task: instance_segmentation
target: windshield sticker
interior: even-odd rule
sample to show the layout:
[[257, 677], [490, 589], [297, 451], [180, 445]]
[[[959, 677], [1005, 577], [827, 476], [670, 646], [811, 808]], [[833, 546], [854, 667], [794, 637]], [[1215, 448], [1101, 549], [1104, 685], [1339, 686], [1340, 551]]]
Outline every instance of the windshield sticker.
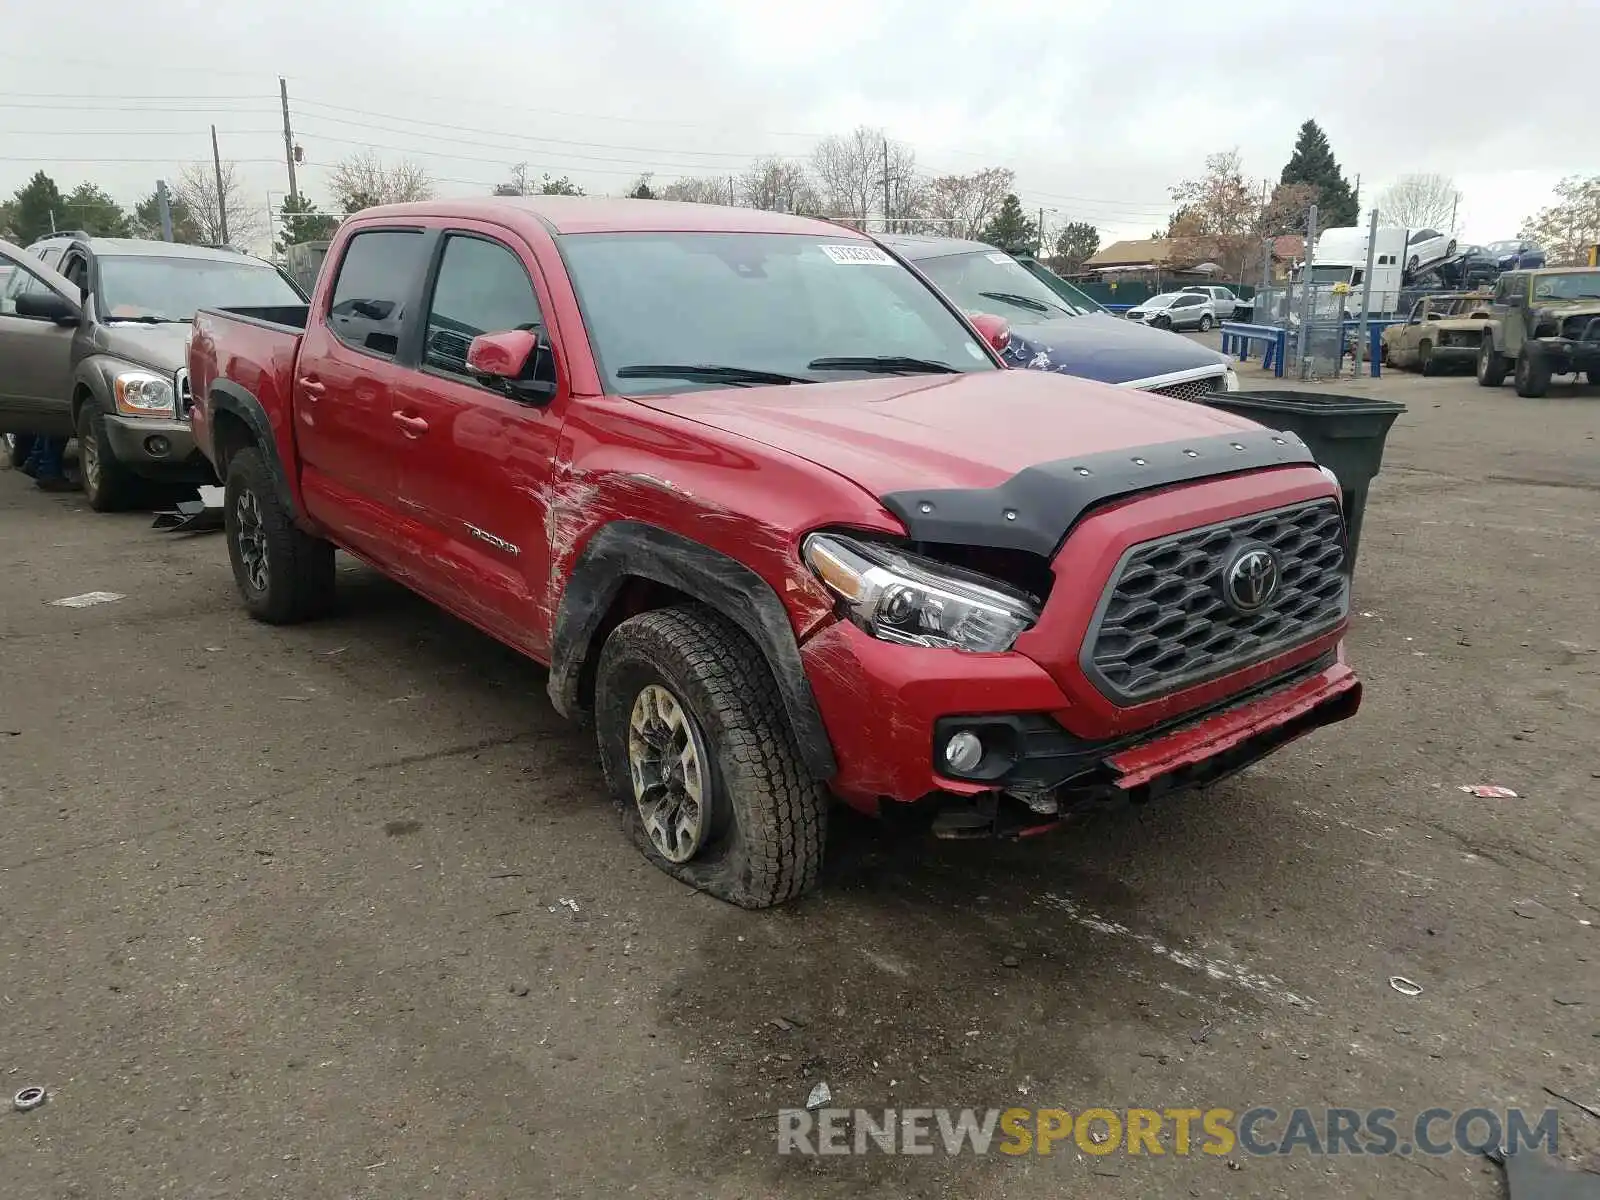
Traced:
[[1003, 265], [1012, 261], [1009, 255], [1002, 252], [991, 252], [985, 256], [990, 262]]
[[894, 265], [894, 261], [888, 253], [878, 247], [869, 245], [850, 245], [824, 244], [819, 247], [824, 254], [837, 265]]

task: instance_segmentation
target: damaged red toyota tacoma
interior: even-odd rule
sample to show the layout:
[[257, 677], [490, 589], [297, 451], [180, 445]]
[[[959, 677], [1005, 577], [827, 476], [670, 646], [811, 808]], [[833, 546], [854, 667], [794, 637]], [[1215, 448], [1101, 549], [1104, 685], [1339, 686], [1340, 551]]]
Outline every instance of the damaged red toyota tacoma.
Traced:
[[333, 601], [337, 546], [549, 668], [548, 693], [560, 713], [593, 720], [608, 787], [639, 850], [675, 878], [741, 906], [763, 907], [800, 895], [819, 878], [829, 803], [925, 817], [936, 833], [955, 836], [1039, 833], [1087, 806], [1208, 784], [1357, 709], [1361, 687], [1342, 655], [1349, 592], [1339, 488], [1298, 439], [1195, 404], [1047, 373], [1006, 370], [989, 339], [907, 262], [866, 236], [824, 222], [757, 211], [645, 201], [539, 197], [430, 202], [368, 210], [341, 226], [308, 308], [201, 310], [190, 349], [194, 434], [225, 484], [225, 541], [247, 611], [268, 623], [309, 619]]

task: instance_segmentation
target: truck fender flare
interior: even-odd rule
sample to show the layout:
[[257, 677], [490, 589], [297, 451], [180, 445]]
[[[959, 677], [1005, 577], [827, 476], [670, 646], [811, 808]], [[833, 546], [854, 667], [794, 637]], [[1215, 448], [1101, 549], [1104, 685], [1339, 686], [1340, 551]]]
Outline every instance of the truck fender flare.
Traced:
[[102, 355], [94, 355], [79, 362], [74, 370], [69, 392], [69, 414], [73, 430], [77, 429], [79, 414], [83, 406], [77, 401], [80, 391], [87, 392], [92, 399], [100, 404], [109, 412], [115, 412], [111, 391], [112, 387], [111, 380], [117, 367], [128, 369], [129, 364], [108, 359]]
[[[264, 407], [251, 392], [230, 380], [220, 379], [212, 383], [207, 397], [212, 413], [226, 412], [241, 419], [251, 431], [254, 443], [260, 451], [273, 481], [277, 498], [291, 518], [298, 520], [299, 515], [278, 450], [277, 443]], [[213, 458], [213, 467], [225, 484], [225, 475]], [[211, 436], [215, 440], [214, 415]]]
[[1504, 342], [1499, 320], [1486, 322], [1482, 335], [1489, 340], [1492, 349], [1497, 352], [1502, 351]]
[[804, 669], [790, 618], [775, 590], [754, 570], [730, 557], [682, 535], [643, 522], [623, 520], [605, 524], [589, 540], [574, 565], [562, 594], [552, 633], [548, 693], [556, 710], [571, 718], [583, 711], [580, 690], [584, 666], [600, 646], [593, 644], [600, 625], [629, 577], [642, 578], [673, 588], [707, 605], [738, 625], [761, 651], [777, 684], [800, 752], [809, 770], [819, 781], [831, 778], [838, 770], [832, 747]]

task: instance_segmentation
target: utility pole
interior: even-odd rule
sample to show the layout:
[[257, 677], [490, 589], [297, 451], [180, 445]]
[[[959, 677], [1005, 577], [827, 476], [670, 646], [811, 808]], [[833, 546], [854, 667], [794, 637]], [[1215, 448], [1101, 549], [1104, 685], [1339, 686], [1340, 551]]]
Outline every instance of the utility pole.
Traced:
[[730, 206], [736, 206], [735, 189], [735, 179], [731, 174], [729, 177], [729, 190], [728, 194], [729, 198], [728, 202]]
[[1305, 254], [1302, 270], [1301, 301], [1301, 316], [1296, 345], [1300, 378], [1305, 381], [1311, 377], [1310, 364], [1307, 352], [1310, 346], [1310, 324], [1314, 310], [1312, 280], [1318, 216], [1318, 206], [1314, 203], [1309, 206], [1307, 218]]
[[1452, 202], [1452, 212], [1450, 220], [1450, 231], [1453, 235], [1456, 231], [1456, 218], [1460, 195], [1459, 191], [1453, 193]]
[[156, 195], [162, 240], [170, 243], [174, 241], [171, 207], [167, 186], [164, 180], [157, 180], [156, 187]]
[[1362, 293], [1359, 335], [1353, 361], [1353, 372], [1359, 378], [1361, 365], [1368, 344], [1373, 280], [1376, 256], [1376, 238], [1380, 213], [1374, 205], [1370, 215], [1368, 233], [1368, 248]]
[[218, 207], [218, 225], [221, 243], [227, 244], [229, 240], [226, 211], [226, 201], [216, 128], [213, 123], [211, 130], [216, 187], [216, 200]]
[[889, 146], [886, 136], [883, 141], [882, 151], [883, 155], [883, 182], [884, 226], [884, 233], [890, 232], [891, 199], [891, 184], [889, 166]]
[[289, 189], [289, 198], [294, 208], [298, 209], [299, 205], [293, 137], [292, 133], [288, 100], [286, 78], [281, 76], [279, 80], [285, 150]]

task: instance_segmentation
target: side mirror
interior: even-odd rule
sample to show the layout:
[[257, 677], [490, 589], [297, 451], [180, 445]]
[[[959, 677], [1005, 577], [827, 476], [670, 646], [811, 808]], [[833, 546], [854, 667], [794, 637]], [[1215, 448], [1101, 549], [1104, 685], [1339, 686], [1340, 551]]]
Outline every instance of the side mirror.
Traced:
[[15, 312], [18, 317], [46, 320], [65, 326], [76, 326], [81, 320], [81, 312], [68, 301], [53, 291], [29, 291], [15, 296]]
[[998, 352], [1004, 351], [1009, 344], [1011, 337], [1010, 325], [1003, 318], [993, 314], [983, 313], [970, 314], [971, 323], [983, 337], [990, 347]]
[[530, 330], [513, 330], [479, 335], [470, 342], [466, 360], [468, 372], [484, 385], [497, 387], [514, 399], [537, 404], [545, 403], [554, 397], [556, 389], [554, 381], [532, 379], [533, 368], [543, 348], [538, 334]]

